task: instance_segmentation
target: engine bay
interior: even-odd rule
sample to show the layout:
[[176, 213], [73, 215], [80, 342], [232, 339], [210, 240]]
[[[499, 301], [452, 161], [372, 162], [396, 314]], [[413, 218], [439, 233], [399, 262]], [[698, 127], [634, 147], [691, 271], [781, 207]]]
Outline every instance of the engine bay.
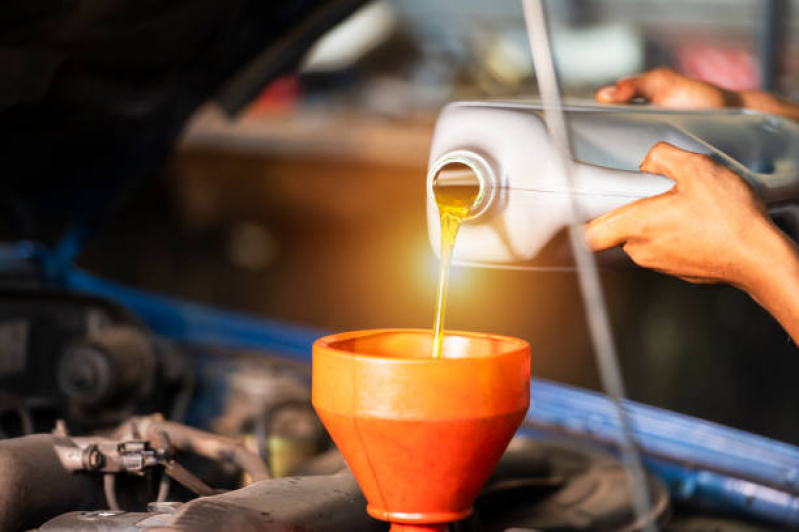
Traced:
[[[386, 525], [366, 515], [364, 498], [340, 453], [332, 445], [310, 404], [310, 369], [307, 363], [284, 353], [187, 344], [154, 335], [133, 313], [108, 299], [40, 287], [2, 292], [0, 332], [3, 336], [3, 438], [0, 442], [0, 479], [5, 487], [0, 503], [0, 530], [82, 531], [203, 530], [265, 531], [270, 530], [386, 530]], [[623, 464], [597, 441], [529, 431], [517, 434], [476, 503], [474, 516], [451, 526], [454, 531], [638, 530]], [[650, 521], [669, 531], [731, 530], [781, 530], [781, 526], [689, 499], [675, 499], [663, 477], [650, 473], [649, 482], [654, 497]]]

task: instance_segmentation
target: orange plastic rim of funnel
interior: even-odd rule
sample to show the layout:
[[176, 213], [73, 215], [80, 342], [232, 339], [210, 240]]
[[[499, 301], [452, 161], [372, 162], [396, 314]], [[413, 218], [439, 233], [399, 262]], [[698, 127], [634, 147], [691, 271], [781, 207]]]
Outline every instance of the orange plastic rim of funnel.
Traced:
[[444, 341], [443, 358], [434, 359], [430, 356], [432, 337], [430, 330], [372, 330], [346, 333], [321, 338], [314, 344], [312, 393], [314, 407], [354, 473], [367, 499], [369, 514], [376, 518], [397, 523], [420, 524], [453, 522], [469, 516], [473, 502], [522, 420], [529, 405], [529, 345], [522, 340], [496, 335], [448, 331]]

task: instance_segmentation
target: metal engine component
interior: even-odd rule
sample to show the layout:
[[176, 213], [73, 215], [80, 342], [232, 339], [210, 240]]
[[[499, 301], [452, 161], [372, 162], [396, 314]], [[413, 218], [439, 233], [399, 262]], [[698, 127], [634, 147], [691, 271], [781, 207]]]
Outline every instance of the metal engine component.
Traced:
[[[505, 532], [509, 530], [611, 532], [640, 530], [642, 523], [636, 521], [622, 463], [610, 454], [570, 445], [562, 441], [545, 441], [517, 437], [504, 455], [488, 484], [476, 502], [474, 516], [451, 526], [454, 532]], [[248, 487], [218, 495], [199, 498], [180, 506], [151, 505], [148, 513], [74, 512], [55, 518], [40, 528], [40, 532], [216, 532], [222, 530], [241, 532], [272, 532], [277, 531], [330, 532], [334, 531], [369, 532], [385, 529], [385, 524], [369, 517], [365, 510], [366, 502], [353, 476], [347, 469], [341, 470], [343, 459], [337, 451], [328, 451], [306, 465], [306, 473], [313, 476], [287, 477], [254, 483]], [[663, 523], [668, 516], [670, 504], [668, 493], [660, 482], [650, 476], [650, 484], [656, 505], [646, 521]]]
[[53, 444], [64, 468], [70, 471], [91, 471], [105, 473], [115, 473], [142, 474], [147, 470], [167, 463], [170, 458], [168, 448], [153, 448], [148, 441], [141, 440], [116, 441], [111, 439], [86, 437], [73, 439], [57, 435], [53, 439]]
[[219, 495], [200, 498], [185, 504], [173, 514], [153, 512], [149, 513], [74, 512], [57, 517], [42, 526], [40, 532], [181, 532], [194, 532], [232, 530], [239, 532], [281, 532], [298, 531], [331, 532], [352, 531], [375, 532], [385, 530], [384, 524], [369, 517], [365, 510], [366, 502], [352, 474], [348, 472], [329, 476], [305, 477], [288, 477], [255, 483], [245, 488]]
[[269, 471], [258, 455], [248, 450], [239, 442], [233, 439], [217, 435], [178, 423], [164, 420], [159, 414], [145, 417], [134, 418], [127, 423], [120, 426], [117, 434], [121, 436], [139, 437], [144, 436], [148, 442], [162, 445], [166, 444], [175, 449], [196, 454], [214, 460], [231, 463], [250, 476], [253, 482], [270, 478]]
[[138, 413], [165, 411], [177, 416], [176, 406], [186, 394], [193, 376], [187, 353], [156, 338], [127, 310], [109, 301], [88, 296], [38, 289], [24, 290], [3, 290], [0, 294], [0, 356], [0, 409], [5, 414], [0, 425], [0, 436], [9, 437], [49, 431], [57, 419], [64, 419], [69, 427], [82, 433], [114, 426]]
[[[158, 414], [149, 417], [134, 418], [122, 425], [110, 436], [68, 437], [62, 426], [52, 435], [43, 434], [0, 441], [0, 482], [4, 488], [0, 492], [0, 532], [14, 532], [36, 526], [61, 513], [78, 510], [98, 510], [109, 507], [119, 511], [116, 480], [118, 475], [149, 478], [150, 473], [164, 473], [157, 497], [159, 504], [165, 500], [169, 491], [169, 483], [164, 481], [167, 476], [199, 495], [211, 495], [219, 493], [174, 460], [176, 450], [196, 454], [220, 463], [230, 463], [254, 481], [270, 478], [268, 470], [259, 457], [234, 440], [165, 420]], [[118, 515], [113, 512], [107, 515], [96, 513], [87, 522]], [[126, 499], [136, 500], [132, 493], [126, 493]], [[155, 506], [159, 512], [164, 511], [164, 504]]]
[[384, 525], [368, 516], [365, 511], [366, 502], [353, 476], [349, 472], [337, 475], [318, 477], [287, 477], [259, 483], [226, 494], [198, 499], [184, 505], [166, 526], [155, 528], [153, 532], [193, 532], [228, 529], [243, 532], [310, 530], [321, 532], [349, 530], [370, 531], [384, 529]]
[[[54, 437], [54, 445], [64, 468], [71, 471], [91, 471], [104, 474], [105, 497], [111, 510], [120, 510], [120, 505], [117, 500], [115, 474], [123, 473], [141, 476], [156, 470], [175, 480], [196, 494], [203, 496], [214, 494], [218, 491], [208, 485], [174, 460], [175, 451], [189, 452], [222, 463], [229, 463], [248, 476], [253, 481], [269, 479], [269, 471], [259, 457], [234, 440], [173, 422], [165, 421], [161, 415], [156, 414], [152, 416], [133, 418], [119, 427], [111, 438], [99, 437], [67, 437], [65, 433]], [[157, 502], [164, 502], [168, 494], [169, 485], [162, 477]]]
[[54, 436], [41, 434], [0, 441], [0, 484], [3, 488], [0, 492], [0, 532], [14, 532], [31, 528], [62, 512], [103, 507], [102, 484], [100, 477], [88, 473], [74, 472], [64, 468], [54, 445]]
[[[607, 453], [569, 444], [563, 441], [550, 441], [517, 437], [513, 440], [493, 476], [475, 504], [475, 515], [472, 520], [480, 523], [479, 532], [502, 532], [515, 527], [543, 532], [568, 531], [602, 532], [619, 531], [634, 532], [655, 524], [662, 525], [668, 515], [670, 504], [669, 495], [664, 485], [655, 476], [647, 475], [648, 486], [653, 498], [653, 507], [640, 519], [634, 511], [625, 467], [617, 458]], [[471, 531], [467, 522], [456, 528], [456, 532]]]
[[324, 430], [311, 405], [309, 384], [310, 376], [308, 366], [302, 366], [280, 357], [266, 357], [262, 355], [225, 353], [207, 365], [211, 373], [224, 376], [227, 393], [221, 400], [224, 404], [222, 412], [212, 419], [210, 425], [213, 431], [231, 437], [245, 436], [249, 448], [256, 450], [268, 467], [273, 476], [278, 477], [293, 474], [293, 470], [321, 450], [324, 442]]
[[81, 407], [106, 408], [124, 401], [131, 396], [145, 396], [153, 386], [156, 362], [151, 341], [138, 329], [128, 326], [113, 326], [90, 332], [84, 337], [70, 343], [65, 349], [59, 360], [57, 374], [59, 387], [63, 393]]
[[140, 532], [144, 530], [148, 530], [166, 523], [172, 516], [168, 513], [129, 512], [108, 510], [99, 510], [97, 511], [73, 512], [62, 515], [50, 521], [37, 530], [41, 532], [73, 532], [77, 531], [94, 532]]

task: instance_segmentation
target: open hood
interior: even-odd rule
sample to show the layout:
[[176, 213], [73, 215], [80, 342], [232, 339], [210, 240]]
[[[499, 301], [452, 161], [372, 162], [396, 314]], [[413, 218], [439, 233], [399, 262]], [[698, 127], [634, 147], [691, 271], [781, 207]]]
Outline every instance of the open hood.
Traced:
[[365, 0], [174, 0], [167, 2], [144, 0], [84, 0], [76, 2], [12, 0], [0, 6], [0, 160], [4, 177], [0, 182], [0, 223], [16, 236], [33, 237], [41, 223], [90, 220], [101, 216], [144, 178], [158, 173], [187, 119], [200, 104], [215, 97], [229, 113], [236, 113], [271, 80], [296, 66], [315, 39], [359, 7]]

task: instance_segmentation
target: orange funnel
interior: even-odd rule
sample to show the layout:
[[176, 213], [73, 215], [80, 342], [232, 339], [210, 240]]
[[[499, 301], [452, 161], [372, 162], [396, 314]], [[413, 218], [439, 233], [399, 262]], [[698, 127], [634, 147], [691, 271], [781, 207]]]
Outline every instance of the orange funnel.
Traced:
[[314, 344], [312, 397], [315, 409], [352, 470], [368, 502], [367, 511], [375, 518], [392, 522], [392, 531], [444, 531], [447, 523], [463, 519], [471, 513], [471, 506], [522, 420], [529, 405], [529, 345], [524, 341], [508, 337], [473, 333], [448, 333], [444, 341], [443, 358], [431, 358], [432, 336], [430, 330], [375, 330], [345, 333], [321, 338]]

